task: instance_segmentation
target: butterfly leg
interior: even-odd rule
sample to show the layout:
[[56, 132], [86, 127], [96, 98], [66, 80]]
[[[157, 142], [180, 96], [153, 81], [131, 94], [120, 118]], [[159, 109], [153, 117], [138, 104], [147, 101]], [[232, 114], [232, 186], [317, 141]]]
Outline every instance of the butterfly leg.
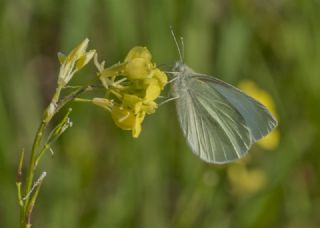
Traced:
[[177, 99], [180, 97], [178, 96], [174, 97], [168, 98], [167, 99], [160, 103], [159, 102], [159, 106], [163, 106], [162, 105]]
[[175, 79], [176, 81], [179, 76], [178, 75], [179, 72], [170, 72], [166, 71], [165, 73], [174, 75], [174, 77], [166, 83], [169, 84], [175, 81]]

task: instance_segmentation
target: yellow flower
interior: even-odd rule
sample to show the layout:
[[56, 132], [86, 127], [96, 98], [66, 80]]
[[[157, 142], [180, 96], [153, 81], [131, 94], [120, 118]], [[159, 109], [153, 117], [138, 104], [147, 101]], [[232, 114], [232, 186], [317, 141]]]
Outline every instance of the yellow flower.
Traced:
[[141, 125], [146, 115], [147, 114], [153, 114], [158, 106], [155, 101], [159, 96], [161, 92], [164, 88], [168, 80], [166, 74], [156, 67], [156, 65], [152, 61], [152, 55], [146, 47], [134, 47], [129, 52], [124, 61], [105, 69], [104, 70], [103, 65], [96, 64], [99, 71], [100, 71], [98, 75], [107, 91], [106, 97], [102, 100], [95, 98], [92, 102], [97, 105], [111, 111], [112, 117], [116, 125], [122, 129], [127, 130], [131, 130], [134, 138], [138, 137], [141, 131]]
[[125, 108], [126, 107], [134, 111], [132, 112], [135, 114], [136, 114], [141, 111], [142, 103], [142, 99], [135, 95], [125, 94], [124, 95], [122, 104]]
[[229, 180], [232, 188], [232, 191], [237, 195], [243, 195], [252, 194], [257, 192], [265, 187], [266, 185], [267, 180], [265, 172], [261, 169], [248, 169], [245, 164], [246, 163], [241, 162], [237, 162], [230, 165], [229, 166], [227, 171], [228, 177]]
[[[251, 96], [256, 99], [268, 108], [273, 115], [278, 119], [278, 117], [272, 97], [265, 91], [258, 87], [253, 81], [245, 80], [239, 83], [239, 88], [241, 89], [250, 96]], [[265, 137], [258, 141], [257, 144], [263, 148], [268, 150], [272, 150], [276, 148], [278, 146], [280, 138], [280, 134], [278, 129], [276, 128], [270, 133]]]
[[149, 75], [154, 67], [151, 61], [152, 57], [150, 52], [149, 51], [146, 47], [133, 47], [129, 52], [127, 56], [124, 61], [125, 65], [125, 73], [129, 80], [144, 79], [151, 76]]
[[280, 134], [278, 129], [274, 129], [271, 133], [267, 135], [259, 141], [257, 143], [263, 148], [269, 150], [274, 150], [278, 146], [280, 138]]
[[141, 131], [141, 124], [144, 118], [145, 114], [142, 112], [136, 114], [131, 111], [133, 110], [124, 107], [122, 106], [114, 105], [111, 112], [112, 112], [112, 117], [116, 125], [120, 128], [124, 130], [132, 130], [132, 135], [135, 139], [136, 138], [138, 137]]
[[114, 105], [112, 109], [112, 117], [117, 126], [124, 130], [130, 130], [134, 127], [135, 117], [134, 113], [131, 110], [118, 105]]

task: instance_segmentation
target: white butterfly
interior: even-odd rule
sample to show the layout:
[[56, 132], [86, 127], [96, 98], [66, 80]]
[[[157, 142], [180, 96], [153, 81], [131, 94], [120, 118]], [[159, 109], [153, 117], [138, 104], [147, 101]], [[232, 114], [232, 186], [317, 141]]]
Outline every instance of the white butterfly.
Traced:
[[189, 145], [194, 153], [206, 162], [220, 164], [227, 163], [242, 158], [248, 151], [253, 143], [260, 139], [269, 133], [273, 128], [277, 126], [277, 122], [270, 112], [262, 104], [231, 85], [211, 76], [197, 73], [183, 63], [181, 53], [174, 34], [173, 35], [179, 51], [180, 59], [173, 68], [173, 73], [176, 77], [171, 86], [175, 99], [177, 112], [180, 125]]

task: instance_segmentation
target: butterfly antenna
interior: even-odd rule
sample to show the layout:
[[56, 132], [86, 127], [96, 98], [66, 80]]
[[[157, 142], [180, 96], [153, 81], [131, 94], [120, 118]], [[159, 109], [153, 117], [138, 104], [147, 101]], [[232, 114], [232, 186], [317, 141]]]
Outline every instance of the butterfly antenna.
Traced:
[[184, 60], [185, 56], [185, 50], [184, 41], [183, 37], [180, 37], [180, 39], [182, 50], [182, 57]]
[[172, 26], [170, 26], [171, 33], [173, 37], [175, 43], [178, 50], [179, 55], [180, 59], [180, 60], [183, 64], [183, 55], [182, 54], [178, 43], [174, 32]]

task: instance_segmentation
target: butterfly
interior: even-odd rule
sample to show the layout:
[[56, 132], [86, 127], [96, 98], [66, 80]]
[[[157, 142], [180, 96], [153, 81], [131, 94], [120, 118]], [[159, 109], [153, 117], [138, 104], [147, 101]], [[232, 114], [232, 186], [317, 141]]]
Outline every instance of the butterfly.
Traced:
[[208, 163], [222, 164], [231, 162], [239, 159], [245, 156], [250, 148], [255, 142], [268, 134], [271, 130], [277, 126], [277, 121], [264, 105], [235, 87], [212, 76], [195, 72], [183, 62], [182, 55], [178, 43], [172, 30], [171, 31], [173, 36], [180, 56], [180, 60], [176, 62], [172, 70], [175, 77], [172, 81], [171, 88], [175, 101], [177, 114], [181, 129], [193, 153]]

